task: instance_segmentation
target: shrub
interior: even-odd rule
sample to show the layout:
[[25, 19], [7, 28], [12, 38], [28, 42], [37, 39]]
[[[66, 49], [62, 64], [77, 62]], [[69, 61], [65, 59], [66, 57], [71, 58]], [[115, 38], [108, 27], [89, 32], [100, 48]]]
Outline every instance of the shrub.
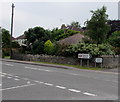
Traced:
[[54, 44], [49, 40], [47, 40], [44, 44], [44, 50], [46, 54], [53, 54], [54, 52]]
[[114, 54], [114, 52], [112, 50], [110, 45], [104, 44], [97, 44], [99, 45], [95, 44], [81, 43], [77, 44], [71, 45], [64, 50], [64, 53], [68, 56], [72, 56], [70, 55], [77, 56], [79, 52], [80, 53], [88, 53], [94, 56], [105, 55]]

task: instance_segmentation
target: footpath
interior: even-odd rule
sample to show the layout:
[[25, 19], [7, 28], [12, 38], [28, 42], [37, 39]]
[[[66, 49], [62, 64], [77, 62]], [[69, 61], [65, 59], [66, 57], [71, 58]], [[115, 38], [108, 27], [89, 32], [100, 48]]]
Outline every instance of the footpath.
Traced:
[[96, 70], [98, 71], [94, 70], [80, 69], [73, 67], [66, 66], [62, 65], [48, 64], [38, 63], [28, 61], [24, 61], [9, 59], [0, 59], [1, 61], [12, 62], [26, 64], [28, 64], [42, 66], [51, 67], [58, 68], [69, 69], [73, 70], [86, 71], [100, 72], [104, 72], [107, 73], [105, 72], [117, 74], [120, 73], [120, 70], [117, 69], [120, 69], [120, 68], [114, 68], [110, 69], [106, 68], [108, 69], [103, 68], [102, 70]]

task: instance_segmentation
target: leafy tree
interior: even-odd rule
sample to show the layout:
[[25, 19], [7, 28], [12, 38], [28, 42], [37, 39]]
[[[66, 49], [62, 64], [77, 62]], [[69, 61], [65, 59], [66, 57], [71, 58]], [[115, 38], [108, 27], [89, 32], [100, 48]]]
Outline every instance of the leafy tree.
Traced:
[[10, 46], [10, 35], [9, 31], [3, 28], [2, 31], [2, 48], [9, 48]]
[[49, 31], [44, 29], [45, 28], [39, 27], [35, 27], [33, 28], [29, 28], [27, 32], [26, 30], [24, 33], [26, 37], [27, 41], [24, 43], [26, 43], [28, 48], [27, 48], [30, 53], [36, 54], [40, 54], [44, 53], [44, 42], [48, 40], [50, 35], [49, 36]]
[[90, 20], [86, 22], [86, 31], [87, 29], [86, 35], [90, 37], [95, 43], [100, 44], [105, 42], [107, 37], [107, 33], [109, 32], [110, 28], [110, 27], [107, 23], [108, 19], [108, 15], [106, 13], [106, 7], [104, 6], [100, 9], [95, 10], [97, 11], [91, 11], [92, 15], [91, 19]]
[[51, 39], [54, 43], [54, 41], [60, 41], [58, 40], [63, 39], [72, 35], [75, 34], [79, 33], [79, 31], [69, 30], [71, 29], [67, 29], [66, 28], [65, 33], [63, 29], [60, 29], [56, 28], [52, 30], [51, 33]]
[[53, 54], [54, 50], [54, 44], [49, 40], [47, 40], [44, 45], [44, 51], [48, 54]]
[[20, 48], [20, 46], [18, 42], [14, 41], [12, 43], [12, 48]]
[[109, 38], [108, 42], [114, 47], [120, 47], [120, 31], [115, 31], [117, 32], [113, 32], [111, 36]]

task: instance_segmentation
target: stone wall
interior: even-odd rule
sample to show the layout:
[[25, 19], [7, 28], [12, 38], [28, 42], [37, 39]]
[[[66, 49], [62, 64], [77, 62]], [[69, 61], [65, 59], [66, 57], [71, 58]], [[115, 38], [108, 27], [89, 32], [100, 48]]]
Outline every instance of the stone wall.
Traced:
[[[46, 55], [33, 55], [27, 54], [29, 55], [21, 54], [15, 54], [14, 52], [13, 57], [13, 59], [27, 61], [33, 61], [48, 62], [53, 63], [64, 64], [79, 65], [80, 65], [80, 59], [71, 57], [54, 56]], [[120, 67], [120, 55], [114, 55], [116, 56], [110, 55], [104, 55], [100, 57], [104, 58], [103, 59], [102, 67], [109, 68], [116, 68]], [[90, 61], [89, 59], [89, 65], [90, 67], [94, 67], [95, 66], [94, 59], [93, 57]], [[87, 60], [82, 60], [83, 63], [82, 64], [83, 66], [87, 66]], [[97, 67], [100, 67], [101, 65], [102, 64], [97, 64]]]
[[47, 62], [54, 63], [65, 64], [78, 65], [79, 65], [79, 63], [78, 59], [76, 59], [72, 57], [67, 57], [57, 56], [43, 55], [33, 55], [27, 54], [29, 55], [19, 54], [13, 54], [12, 58], [17, 60], [30, 61], [34, 61]]
[[114, 55], [116, 56], [110, 55], [104, 55], [100, 56], [103, 58], [103, 67], [110, 68], [116, 68], [120, 67], [120, 55]]

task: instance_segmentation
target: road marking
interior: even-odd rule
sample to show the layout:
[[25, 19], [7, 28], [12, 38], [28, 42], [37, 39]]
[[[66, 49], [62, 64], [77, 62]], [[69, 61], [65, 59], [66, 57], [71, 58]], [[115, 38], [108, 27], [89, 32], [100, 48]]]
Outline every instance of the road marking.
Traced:
[[3, 85], [1, 84], [0, 84], [1, 87]]
[[5, 77], [5, 75], [1, 75], [1, 77]]
[[44, 84], [49, 86], [53, 86], [53, 84], [48, 83], [44, 83]]
[[20, 88], [30, 86], [36, 85], [35, 82], [34, 84], [30, 84], [19, 86], [13, 87], [2, 89], [0, 89], [0, 91], [3, 91], [7, 90]]
[[66, 89], [66, 87], [60, 86], [54, 86], [61, 89]]
[[78, 75], [80, 74], [73, 73], [69, 73], [67, 74], [74, 75]]
[[13, 77], [6, 77], [10, 79], [11, 78]]
[[50, 72], [53, 72], [50, 70], [43, 69], [37, 68], [27, 67], [23, 67], [29, 69], [38, 70]]
[[13, 77], [19, 78], [19, 76], [15, 76]]
[[78, 92], [82, 92], [81, 91], [74, 89], [67, 89], [70, 91], [80, 93]]
[[6, 75], [8, 73], [1, 73]]
[[30, 84], [32, 82], [28, 81], [27, 80], [27, 84]]
[[19, 81], [21, 79], [14, 78], [14, 80]]
[[35, 80], [34, 82], [39, 83], [40, 81]]
[[44, 84], [44, 82], [43, 82], [39, 82], [37, 83]]
[[6, 64], [4, 65], [11, 66], [15, 66], [11, 64]]
[[85, 92], [82, 94], [92, 96], [98, 96], [96, 95], [91, 93]]

